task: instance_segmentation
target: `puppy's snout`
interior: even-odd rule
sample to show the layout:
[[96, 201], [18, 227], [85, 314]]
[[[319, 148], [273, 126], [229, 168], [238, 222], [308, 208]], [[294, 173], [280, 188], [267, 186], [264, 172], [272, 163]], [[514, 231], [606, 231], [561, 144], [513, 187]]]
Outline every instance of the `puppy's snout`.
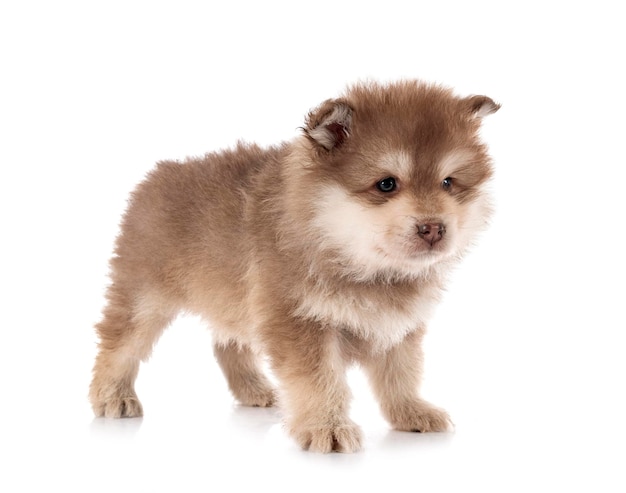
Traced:
[[419, 236], [431, 245], [433, 245], [442, 239], [446, 231], [445, 227], [443, 223], [424, 223], [417, 226]]

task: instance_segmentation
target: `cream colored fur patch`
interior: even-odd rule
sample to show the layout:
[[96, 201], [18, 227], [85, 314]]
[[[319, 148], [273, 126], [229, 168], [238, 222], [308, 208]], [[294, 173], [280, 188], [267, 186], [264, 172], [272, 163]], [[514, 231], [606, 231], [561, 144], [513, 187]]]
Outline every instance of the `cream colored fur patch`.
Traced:
[[303, 299], [294, 314], [301, 317], [315, 320], [322, 323], [347, 330], [357, 336], [372, 342], [377, 351], [383, 352], [401, 341], [410, 332], [426, 325], [432, 314], [438, 299], [438, 292], [434, 291], [421, 293], [419, 297], [412, 299], [401, 307], [390, 307], [388, 303], [384, 298], [372, 297], [357, 297], [339, 293], [328, 294], [320, 291], [311, 293]]

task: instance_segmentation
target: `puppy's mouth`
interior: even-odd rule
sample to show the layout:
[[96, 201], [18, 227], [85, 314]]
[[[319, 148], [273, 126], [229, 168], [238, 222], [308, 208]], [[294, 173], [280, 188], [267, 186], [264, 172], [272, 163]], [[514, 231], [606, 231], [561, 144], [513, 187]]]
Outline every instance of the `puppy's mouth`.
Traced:
[[434, 244], [426, 244], [423, 242], [418, 241], [414, 241], [414, 243], [410, 246], [409, 251], [409, 255], [414, 258], [424, 257], [428, 258], [439, 257], [445, 255], [448, 251], [447, 242], [441, 242]]

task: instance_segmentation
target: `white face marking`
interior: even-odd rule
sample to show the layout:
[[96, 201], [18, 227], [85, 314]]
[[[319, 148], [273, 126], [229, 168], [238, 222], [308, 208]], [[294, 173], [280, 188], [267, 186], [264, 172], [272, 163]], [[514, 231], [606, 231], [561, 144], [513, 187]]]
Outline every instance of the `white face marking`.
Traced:
[[479, 233], [486, 229], [488, 222], [487, 218], [491, 216], [491, 204], [487, 195], [481, 194], [461, 211], [459, 220], [462, 226], [458, 231], [456, 238], [457, 248], [459, 252], [463, 252], [469, 248]]
[[462, 166], [472, 159], [472, 153], [466, 150], [456, 150], [448, 153], [439, 161], [438, 166], [441, 178], [443, 179], [449, 176], [453, 176], [455, 171], [456, 171]]
[[413, 165], [410, 155], [405, 151], [398, 151], [396, 152], [392, 152], [385, 155], [380, 159], [379, 164], [380, 168], [394, 176], [403, 180], [408, 180], [410, 176]]
[[[386, 273], [398, 278], [416, 277], [425, 272], [427, 268], [453, 252], [450, 247], [436, 251], [420, 251], [420, 240], [416, 234], [419, 212], [415, 200], [410, 194], [400, 195], [384, 204], [378, 205], [366, 205], [350, 197], [339, 185], [325, 187], [320, 193], [318, 204], [320, 204], [313, 222], [314, 233], [321, 243], [322, 248], [333, 250], [340, 254], [340, 260], [350, 275], [361, 280], [371, 279]], [[457, 226], [455, 216], [440, 215], [448, 231], [453, 232]]]

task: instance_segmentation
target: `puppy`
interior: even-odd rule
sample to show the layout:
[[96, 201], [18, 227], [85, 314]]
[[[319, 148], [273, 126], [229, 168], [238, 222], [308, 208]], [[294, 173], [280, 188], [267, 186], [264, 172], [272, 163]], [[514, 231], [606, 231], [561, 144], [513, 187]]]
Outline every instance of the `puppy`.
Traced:
[[[350, 392], [345, 377], [346, 368], [356, 362], [367, 373], [384, 415], [394, 429], [423, 432], [448, 430], [450, 421], [446, 412], [421, 399], [419, 392], [423, 361], [421, 342], [432, 309], [439, 299], [447, 275], [486, 223], [491, 211], [485, 186], [493, 172], [486, 148], [478, 136], [481, 119], [500, 107], [486, 96], [456, 97], [449, 89], [417, 81], [404, 81], [387, 85], [367, 83], [351, 86], [341, 98], [326, 101], [308, 115], [301, 135], [287, 143], [266, 149], [244, 143], [230, 150], [180, 162], [160, 162], [132, 194], [111, 263], [111, 281], [102, 320], [97, 326], [100, 342], [89, 393], [95, 415], [115, 418], [141, 416], [143, 411], [133, 387], [141, 361], [145, 361], [161, 333], [182, 309], [209, 320], [214, 333], [214, 352], [235, 398], [245, 406], [273, 406], [280, 397], [288, 431], [302, 448], [320, 452], [354, 452], [362, 446], [361, 430], [349, 417]], [[265, 356], [281, 388], [277, 394], [263, 372], [259, 360]]]

